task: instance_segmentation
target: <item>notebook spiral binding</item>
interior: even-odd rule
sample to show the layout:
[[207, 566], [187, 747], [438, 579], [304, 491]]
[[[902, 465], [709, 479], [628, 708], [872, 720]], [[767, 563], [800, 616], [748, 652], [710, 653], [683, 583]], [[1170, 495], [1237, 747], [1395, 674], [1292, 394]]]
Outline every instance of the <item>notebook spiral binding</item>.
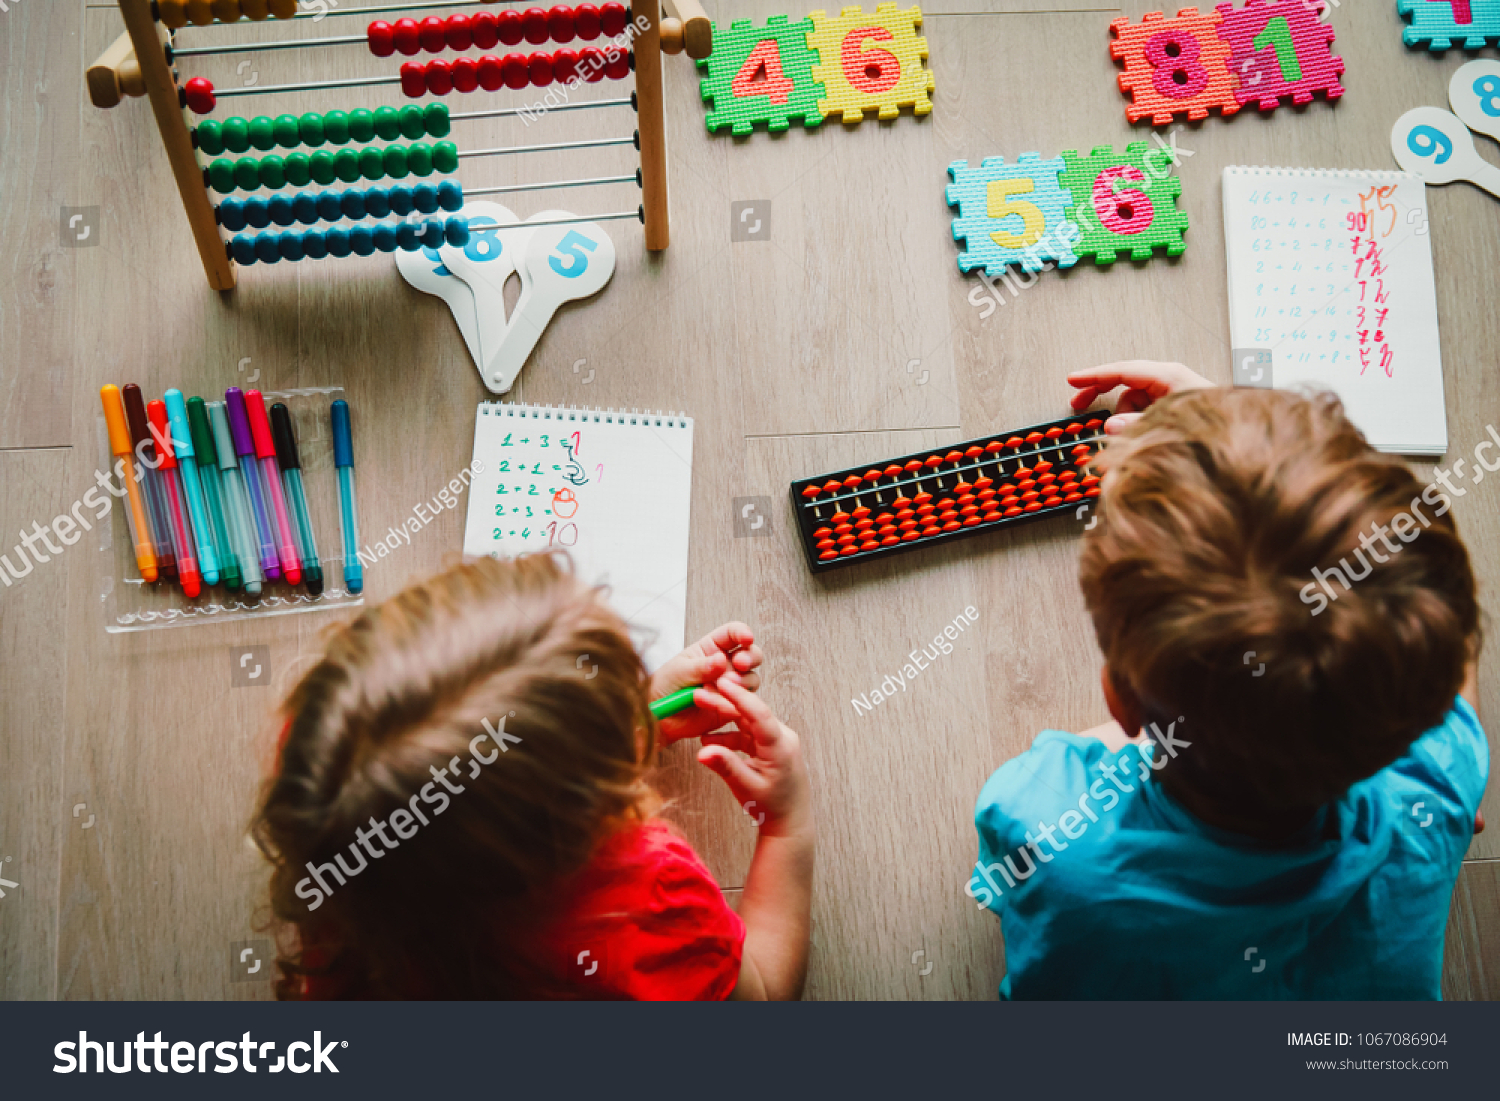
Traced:
[[1303, 179], [1308, 178], [1339, 178], [1385, 180], [1392, 178], [1414, 180], [1418, 178], [1397, 169], [1387, 170], [1326, 169], [1266, 167], [1235, 165], [1225, 167], [1225, 173], [1248, 176], [1268, 176]]
[[691, 428], [691, 418], [684, 413], [673, 413], [618, 409], [526, 404], [518, 403], [486, 402], [479, 405], [481, 415], [502, 417], [512, 419], [529, 419], [572, 423], [621, 424], [671, 428]]

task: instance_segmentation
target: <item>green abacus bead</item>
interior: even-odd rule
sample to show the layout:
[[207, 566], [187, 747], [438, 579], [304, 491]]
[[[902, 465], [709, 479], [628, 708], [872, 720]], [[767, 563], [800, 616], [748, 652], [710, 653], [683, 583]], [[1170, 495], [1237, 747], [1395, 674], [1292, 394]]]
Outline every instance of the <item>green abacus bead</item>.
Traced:
[[400, 118], [399, 113], [395, 108], [388, 106], [383, 106], [374, 111], [374, 129], [377, 136], [383, 141], [394, 141], [401, 136]]
[[419, 142], [412, 145], [407, 152], [407, 167], [414, 176], [423, 177], [430, 175], [432, 171], [433, 156], [431, 148], [424, 143]]
[[236, 190], [236, 181], [235, 162], [225, 158], [219, 158], [211, 163], [208, 168], [209, 179], [212, 189], [222, 194], [229, 194]]
[[349, 149], [339, 150], [334, 159], [335, 167], [335, 173], [340, 180], [347, 183], [351, 183], [360, 179], [360, 170], [359, 155], [354, 151]]
[[286, 182], [285, 163], [279, 155], [272, 155], [261, 159], [259, 167], [259, 177], [261, 186], [268, 189], [275, 190], [285, 186]]
[[363, 149], [359, 154], [359, 171], [364, 178], [372, 181], [382, 179], [385, 173], [383, 153], [381, 149], [371, 146]]
[[273, 124], [273, 132], [278, 145], [287, 149], [296, 149], [301, 143], [299, 122], [296, 116], [285, 114], [278, 117]]
[[408, 105], [399, 111], [400, 128], [402, 136], [409, 140], [415, 140], [426, 136], [426, 125], [423, 109], [413, 105]]
[[394, 179], [399, 179], [408, 175], [408, 161], [406, 149], [399, 145], [393, 145], [384, 150], [383, 159], [385, 174]]
[[250, 147], [247, 120], [237, 117], [231, 117], [222, 124], [221, 133], [224, 146], [227, 151], [239, 154], [247, 152]]
[[429, 136], [439, 138], [447, 136], [451, 131], [451, 124], [449, 110], [445, 104], [434, 103], [425, 108], [424, 117], [426, 132]]
[[195, 131], [197, 139], [198, 148], [207, 156], [216, 156], [224, 152], [221, 130], [221, 124], [213, 120], [206, 120], [198, 125]]
[[326, 151], [318, 151], [310, 157], [310, 174], [314, 182], [323, 186], [330, 185], [337, 177], [334, 155]]
[[287, 183], [293, 186], [302, 187], [307, 185], [311, 179], [311, 159], [307, 154], [299, 152], [292, 154], [285, 158], [285, 175]]
[[325, 143], [323, 117], [311, 112], [302, 115], [298, 121], [299, 136], [302, 144], [309, 147], [316, 147]]
[[375, 124], [374, 115], [369, 110], [361, 108], [349, 113], [349, 132], [352, 140], [361, 143], [367, 143], [373, 140], [375, 135]]
[[249, 142], [252, 147], [261, 151], [267, 151], [275, 148], [274, 124], [270, 118], [262, 116], [249, 121]]
[[257, 189], [260, 185], [259, 162], [255, 157], [245, 157], [234, 162], [233, 171], [234, 182], [241, 189], [249, 191]]
[[341, 111], [335, 110], [324, 115], [323, 123], [326, 140], [334, 145], [342, 145], [347, 143], [350, 137], [349, 116]]
[[455, 142], [442, 141], [436, 144], [433, 151], [433, 166], [440, 173], [454, 173], [458, 167], [458, 153]]

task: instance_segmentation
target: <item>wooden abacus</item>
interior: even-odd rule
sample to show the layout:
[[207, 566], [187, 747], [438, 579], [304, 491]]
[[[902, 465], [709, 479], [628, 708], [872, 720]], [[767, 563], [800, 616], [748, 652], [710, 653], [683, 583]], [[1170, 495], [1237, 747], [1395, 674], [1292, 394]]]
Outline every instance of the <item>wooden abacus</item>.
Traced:
[[[369, 23], [366, 34], [193, 48], [177, 43], [183, 27], [266, 20], [300, 20], [495, 5], [493, 0], [411, 1], [404, 4], [300, 12], [297, 0], [117, 0], [127, 30], [85, 73], [91, 101], [107, 109], [132, 96], [148, 96], [209, 282], [218, 291], [235, 287], [235, 263], [278, 262], [466, 243], [471, 225], [461, 217], [315, 230], [243, 234], [235, 231], [331, 221], [458, 212], [466, 196], [635, 182], [643, 194], [637, 209], [532, 224], [634, 219], [643, 223], [646, 248], [659, 252], [670, 243], [661, 54], [683, 52], [700, 59], [712, 50], [712, 26], [696, 0], [669, 0], [679, 17], [662, 19], [659, 0], [633, 0], [633, 11], [618, 2], [454, 15]], [[631, 106], [638, 114], [637, 130], [628, 137], [462, 151], [452, 141], [376, 147], [372, 140], [445, 138], [455, 120], [527, 115], [525, 106], [452, 113], [442, 104], [250, 119], [205, 120], [190, 128], [185, 110], [206, 117], [223, 97], [293, 93], [331, 88], [398, 85], [408, 98], [545, 86], [555, 82], [623, 80], [634, 71], [635, 89], [630, 96], [561, 104], [546, 112]], [[397, 75], [218, 90], [202, 76], [182, 81], [176, 66], [181, 58], [264, 49], [321, 49], [362, 44], [378, 57], [454, 51], [603, 38], [603, 46], [403, 63]], [[460, 158], [628, 145], [640, 151], [637, 173], [464, 190], [456, 181], [351, 190], [302, 191], [292, 196], [214, 202], [211, 193], [264, 190], [456, 172]], [[271, 153], [305, 146], [317, 152]], [[231, 157], [254, 149], [271, 155]], [[633, 26], [633, 41], [618, 41]], [[204, 166], [198, 152], [215, 159]], [[220, 228], [237, 235], [226, 242]]]
[[1108, 412], [1100, 411], [864, 466], [793, 482], [789, 491], [809, 566], [815, 572], [934, 544], [980, 532], [1077, 510], [1099, 495], [1099, 478], [1087, 471], [1103, 439]]

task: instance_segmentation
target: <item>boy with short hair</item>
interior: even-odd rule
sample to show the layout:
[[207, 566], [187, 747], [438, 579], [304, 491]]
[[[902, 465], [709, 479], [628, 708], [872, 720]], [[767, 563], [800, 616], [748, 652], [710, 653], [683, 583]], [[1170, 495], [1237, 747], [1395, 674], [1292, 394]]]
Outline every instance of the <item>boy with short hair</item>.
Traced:
[[[1102, 682], [1113, 723], [1078, 736], [1051, 730], [989, 778], [976, 807], [981, 853], [965, 892], [1002, 917], [1008, 964], [1002, 998], [1438, 998], [1449, 899], [1472, 835], [1489, 768], [1488, 745], [1475, 710], [1472, 670], [1480, 639], [1474, 577], [1446, 495], [1420, 483], [1402, 461], [1371, 450], [1331, 395], [1304, 397], [1277, 391], [1216, 389], [1181, 365], [1133, 363], [1076, 373], [1076, 408], [1124, 384], [1113, 440], [1097, 461], [1103, 472], [1098, 525], [1085, 534], [1079, 577], [1105, 660]], [[1351, 581], [1329, 596], [1318, 580], [1342, 562]]]

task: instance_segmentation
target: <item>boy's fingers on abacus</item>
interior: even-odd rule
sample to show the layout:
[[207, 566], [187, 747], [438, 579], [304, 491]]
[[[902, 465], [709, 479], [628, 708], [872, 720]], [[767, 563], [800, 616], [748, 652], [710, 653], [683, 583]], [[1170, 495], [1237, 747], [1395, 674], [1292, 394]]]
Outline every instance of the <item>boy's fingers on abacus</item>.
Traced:
[[1104, 428], [1105, 434], [1116, 435], [1123, 433], [1131, 424], [1140, 419], [1141, 413], [1118, 413], [1105, 422]]
[[1100, 393], [1099, 389], [1090, 384], [1073, 383], [1080, 387], [1073, 395], [1071, 401], [1072, 409], [1076, 412], [1080, 412], [1086, 409], [1095, 402]]

